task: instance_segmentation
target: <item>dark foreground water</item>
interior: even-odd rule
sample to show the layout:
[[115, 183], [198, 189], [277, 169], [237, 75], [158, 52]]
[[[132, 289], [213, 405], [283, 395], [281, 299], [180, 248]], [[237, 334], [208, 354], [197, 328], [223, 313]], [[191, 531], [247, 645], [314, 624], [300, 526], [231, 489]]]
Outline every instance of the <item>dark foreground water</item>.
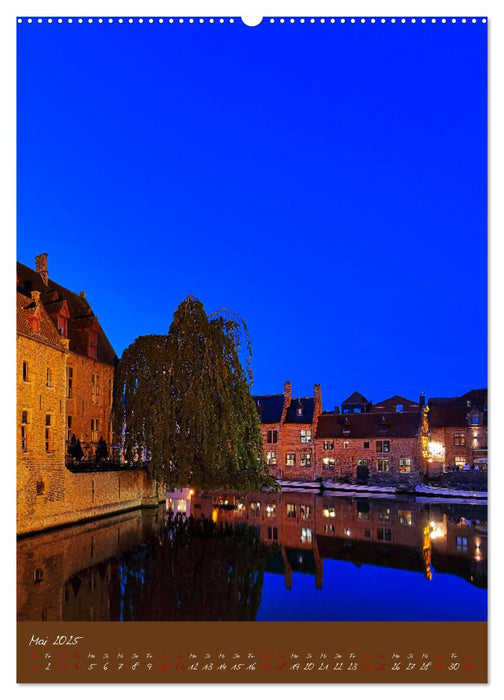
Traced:
[[378, 620], [481, 621], [487, 618], [487, 511], [483, 505], [409, 498], [366, 498], [313, 493], [241, 494], [219, 491], [169, 501], [170, 509], [138, 511], [18, 541], [18, 620], [116, 621], [151, 620], [373, 621]]

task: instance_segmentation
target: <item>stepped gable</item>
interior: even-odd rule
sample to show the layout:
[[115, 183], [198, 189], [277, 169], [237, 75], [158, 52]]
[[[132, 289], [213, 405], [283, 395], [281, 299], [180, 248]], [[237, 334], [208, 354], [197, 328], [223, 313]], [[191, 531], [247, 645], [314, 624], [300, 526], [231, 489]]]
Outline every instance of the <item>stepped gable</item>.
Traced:
[[[114, 366], [117, 362], [117, 357], [89, 303], [84, 294], [77, 294], [49, 279], [46, 272], [45, 278], [41, 273], [17, 262], [17, 292], [27, 298], [30, 298], [33, 291], [40, 292], [40, 302], [50, 314], [64, 310], [68, 313], [68, 337], [70, 342], [69, 350], [78, 354], [88, 356], [87, 335], [86, 331], [90, 329], [96, 331], [96, 360]], [[51, 321], [53, 328], [55, 323]]]
[[315, 411], [315, 401], [313, 397], [302, 397], [298, 398], [292, 398], [286, 412], [285, 423], [297, 423], [304, 424], [313, 422]]
[[[55, 327], [41, 302], [37, 304], [34, 300], [19, 293], [16, 296], [17, 308], [17, 333], [26, 337], [45, 344], [59, 350], [64, 350], [66, 349], [61, 337]], [[33, 319], [38, 316], [38, 330], [34, 330]]]
[[277, 395], [256, 395], [252, 396], [260, 417], [261, 423], [266, 424], [280, 423], [284, 404], [284, 394], [279, 394]]
[[403, 412], [377, 415], [376, 413], [342, 414], [331, 414], [325, 413], [319, 416], [316, 434], [316, 439], [339, 438], [346, 439], [385, 438], [404, 438], [417, 437], [421, 432], [423, 412]]

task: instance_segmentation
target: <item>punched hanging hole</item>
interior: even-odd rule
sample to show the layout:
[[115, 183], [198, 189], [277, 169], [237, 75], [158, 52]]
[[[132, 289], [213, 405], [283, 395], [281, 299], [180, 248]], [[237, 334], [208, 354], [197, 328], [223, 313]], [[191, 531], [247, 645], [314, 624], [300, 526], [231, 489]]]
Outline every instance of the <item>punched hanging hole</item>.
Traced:
[[248, 26], [253, 27], [258, 26], [262, 21], [263, 17], [241, 17], [243, 23]]

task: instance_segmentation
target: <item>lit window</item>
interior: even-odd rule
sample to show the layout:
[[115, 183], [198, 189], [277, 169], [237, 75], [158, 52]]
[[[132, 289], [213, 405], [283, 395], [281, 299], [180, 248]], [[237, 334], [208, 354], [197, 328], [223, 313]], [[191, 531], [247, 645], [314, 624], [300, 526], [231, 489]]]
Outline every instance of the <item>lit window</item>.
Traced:
[[457, 537], [456, 542], [456, 549], [460, 551], [467, 551], [468, 547], [468, 542], [467, 538], [463, 537]]
[[400, 510], [398, 512], [399, 523], [404, 525], [408, 525], [411, 526], [412, 524], [412, 511]]
[[286, 513], [288, 518], [296, 518], [296, 505], [294, 504], [286, 504]]
[[304, 504], [300, 506], [300, 513], [301, 519], [311, 519], [312, 515], [312, 509], [310, 505], [304, 505]]
[[330, 450], [334, 449], [334, 442], [332, 441], [324, 441], [323, 445], [323, 449], [326, 450]]
[[268, 504], [266, 507], [266, 517], [269, 518], [275, 518], [276, 516], [276, 504]]
[[400, 458], [399, 461], [399, 472], [401, 472], [406, 473], [411, 472], [411, 458]]
[[260, 502], [251, 502], [250, 504], [250, 508], [251, 516], [254, 517], [259, 517], [260, 513]]
[[357, 459], [357, 466], [364, 467], [368, 467], [369, 460], [367, 459]]
[[379, 440], [377, 441], [376, 442], [376, 452], [379, 453], [389, 453], [390, 451], [390, 441], [386, 440], [386, 441]]
[[343, 441], [343, 449], [349, 449], [349, 441]]
[[296, 464], [296, 454], [294, 453], [287, 453], [286, 456], [286, 466], [295, 466]]
[[301, 531], [301, 542], [304, 543], [311, 543], [312, 541], [312, 530], [308, 528], [302, 528]]
[[302, 453], [300, 456], [300, 466], [303, 467], [310, 467], [311, 465], [311, 453]]
[[329, 458], [323, 458], [323, 470], [334, 470], [335, 466], [335, 459]]
[[388, 472], [389, 470], [389, 460], [387, 459], [378, 459], [377, 462], [377, 471], [382, 472]]
[[466, 442], [465, 435], [464, 433], [455, 433], [453, 436], [453, 442], [454, 446], [465, 446]]
[[311, 441], [311, 430], [301, 430], [300, 433], [300, 442], [304, 444], [306, 443], [310, 443]]
[[386, 508], [387, 509], [379, 509], [378, 512], [378, 520], [381, 522], [389, 522], [390, 520], [391, 513], [390, 509]]
[[267, 451], [266, 454], [266, 461], [268, 465], [276, 465], [277, 462], [276, 457], [276, 451]]

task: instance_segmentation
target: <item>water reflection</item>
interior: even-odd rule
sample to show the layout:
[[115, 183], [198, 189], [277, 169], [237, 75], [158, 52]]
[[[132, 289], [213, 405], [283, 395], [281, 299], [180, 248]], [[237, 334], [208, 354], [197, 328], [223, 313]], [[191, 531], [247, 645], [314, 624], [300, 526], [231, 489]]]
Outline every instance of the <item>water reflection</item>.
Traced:
[[[323, 619], [321, 611], [309, 612], [317, 606], [316, 590], [327, 596], [340, 585], [349, 563], [359, 570], [359, 584], [364, 592], [372, 589], [380, 571], [386, 569], [393, 573], [391, 589], [375, 603], [386, 607], [395, 596], [402, 595], [400, 574], [415, 572], [425, 583], [421, 596], [436, 597], [438, 581], [448, 580], [461, 609], [471, 607], [475, 588], [487, 588], [487, 518], [485, 506], [464, 504], [420, 502], [411, 498], [366, 498], [295, 492], [278, 494], [248, 493], [219, 492], [198, 494], [182, 493], [172, 495], [169, 512], [145, 510], [21, 540], [18, 544], [18, 620], [233, 620], [282, 619], [281, 604], [294, 597], [297, 581], [313, 581], [311, 590], [303, 583], [306, 619]], [[361, 619], [359, 610], [354, 610], [354, 619]], [[329, 611], [327, 619], [337, 619]], [[443, 619], [441, 609], [436, 619]]]

